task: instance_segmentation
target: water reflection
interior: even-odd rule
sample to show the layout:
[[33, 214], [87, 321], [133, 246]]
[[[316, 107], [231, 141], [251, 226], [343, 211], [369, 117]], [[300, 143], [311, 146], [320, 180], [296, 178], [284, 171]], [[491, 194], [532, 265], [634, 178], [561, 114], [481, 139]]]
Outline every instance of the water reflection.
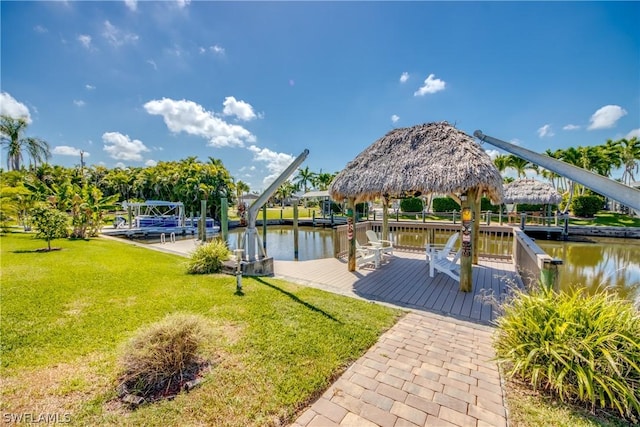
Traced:
[[[333, 234], [332, 229], [328, 228], [299, 227], [298, 239], [299, 251], [298, 261], [309, 260], [333, 257]], [[293, 228], [289, 226], [267, 226], [267, 255], [277, 260], [294, 260], [294, 237]], [[236, 249], [238, 245], [238, 241], [242, 239], [245, 229], [235, 229], [229, 231], [229, 236], [228, 241], [230, 249]], [[262, 240], [262, 228], [258, 226], [257, 231]]]
[[594, 292], [600, 288], [607, 287], [616, 291], [620, 297], [640, 303], [640, 239], [624, 239], [602, 238], [589, 238], [590, 242], [564, 242], [539, 240], [535, 242], [551, 256], [562, 259], [564, 263], [560, 270], [560, 278], [561, 288], [568, 289], [575, 287], [585, 287], [590, 292]]

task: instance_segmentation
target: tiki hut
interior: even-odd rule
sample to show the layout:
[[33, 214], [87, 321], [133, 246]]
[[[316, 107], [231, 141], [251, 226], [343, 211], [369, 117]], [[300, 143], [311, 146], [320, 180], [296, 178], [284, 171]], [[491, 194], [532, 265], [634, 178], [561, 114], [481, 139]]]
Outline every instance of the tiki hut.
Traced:
[[397, 197], [419, 193], [463, 194], [470, 189], [476, 189], [479, 193], [483, 193], [495, 203], [502, 202], [502, 177], [487, 154], [472, 137], [445, 122], [421, 124], [413, 127], [394, 129], [368, 147], [344, 168], [335, 178], [329, 188], [329, 193], [334, 200], [355, 199], [355, 203], [372, 200], [386, 196]]
[[540, 204], [545, 206], [546, 216], [545, 221], [551, 221], [551, 205], [559, 203], [562, 199], [561, 195], [552, 185], [533, 179], [520, 179], [504, 185], [504, 203], [510, 204], [514, 204], [514, 211], [517, 210], [516, 206], [521, 203], [534, 204]]
[[[502, 177], [487, 154], [473, 138], [446, 122], [420, 124], [407, 128], [394, 129], [368, 147], [346, 166], [335, 178], [328, 189], [333, 200], [347, 199], [351, 204], [382, 198], [385, 210], [390, 199], [413, 195], [433, 193], [448, 194], [462, 203], [463, 208], [477, 207], [478, 213], [480, 197], [484, 194], [495, 203], [501, 203], [503, 195]], [[471, 269], [469, 262], [468, 274], [464, 273], [466, 265], [462, 264], [461, 288], [470, 287]], [[349, 270], [355, 269], [355, 261], [351, 261], [355, 249], [349, 254]], [[387, 236], [386, 213], [383, 217], [383, 239]], [[474, 230], [474, 240], [477, 240], [478, 231]]]
[[549, 184], [533, 179], [520, 179], [504, 185], [504, 203], [515, 204], [521, 203], [536, 204], [541, 204], [546, 205], [559, 203], [563, 198], [554, 187]]

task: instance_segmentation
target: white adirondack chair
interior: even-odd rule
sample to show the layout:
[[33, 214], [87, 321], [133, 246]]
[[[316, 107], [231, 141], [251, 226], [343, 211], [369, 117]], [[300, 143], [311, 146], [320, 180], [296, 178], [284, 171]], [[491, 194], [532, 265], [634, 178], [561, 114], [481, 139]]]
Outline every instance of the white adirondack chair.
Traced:
[[380, 251], [375, 247], [365, 245], [365, 246], [359, 244], [359, 243], [356, 239], [356, 267], [360, 267], [367, 264], [374, 264], [375, 269], [379, 267], [380, 257]]
[[371, 230], [367, 230], [366, 235], [368, 239], [368, 244], [369, 244], [380, 249], [382, 255], [386, 254], [393, 255], [393, 243], [388, 240], [379, 239], [375, 231]]
[[447, 257], [435, 258], [430, 261], [429, 265], [430, 277], [434, 277], [435, 272], [441, 272], [445, 274], [460, 283], [460, 265], [457, 263], [461, 255], [461, 249], [456, 252], [456, 254], [451, 258]]
[[430, 262], [434, 260], [445, 258], [446, 259], [454, 250], [455, 243], [456, 243], [459, 236], [459, 232], [456, 232], [450, 236], [445, 244], [446, 245], [428, 244], [426, 246], [426, 261]]

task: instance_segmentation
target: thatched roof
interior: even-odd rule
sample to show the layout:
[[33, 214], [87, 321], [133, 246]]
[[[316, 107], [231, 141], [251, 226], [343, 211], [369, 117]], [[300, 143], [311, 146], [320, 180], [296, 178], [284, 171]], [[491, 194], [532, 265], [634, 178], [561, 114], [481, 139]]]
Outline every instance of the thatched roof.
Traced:
[[355, 198], [357, 202], [372, 200], [386, 194], [396, 197], [404, 194], [423, 193], [461, 194], [472, 188], [477, 188], [488, 196], [495, 203], [501, 203], [503, 194], [502, 185], [502, 177], [485, 151], [468, 135], [445, 122], [424, 124], [406, 128], [401, 128], [393, 130], [375, 142], [361, 153], [336, 176], [329, 188], [329, 192], [334, 200], [341, 200], [347, 198]]
[[542, 204], [557, 204], [562, 200], [562, 196], [549, 184], [532, 179], [520, 179], [504, 185], [504, 203], [519, 203]]

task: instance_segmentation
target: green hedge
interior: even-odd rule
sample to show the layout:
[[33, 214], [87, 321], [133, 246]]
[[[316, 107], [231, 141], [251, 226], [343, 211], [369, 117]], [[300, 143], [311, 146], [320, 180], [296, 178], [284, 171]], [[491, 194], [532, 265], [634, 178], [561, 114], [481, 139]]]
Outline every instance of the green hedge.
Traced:
[[459, 204], [450, 197], [446, 197], [444, 198], [434, 198], [432, 201], [432, 210], [435, 212], [449, 212], [455, 210], [459, 212], [461, 208]]
[[400, 210], [403, 212], [415, 213], [416, 212], [422, 212], [424, 205], [423, 200], [419, 198], [405, 198], [400, 201]]
[[[450, 197], [446, 197], [444, 198], [434, 198], [432, 202], [432, 210], [435, 212], [449, 212], [455, 210], [459, 212], [461, 209], [460, 205]], [[499, 213], [500, 205], [493, 205], [489, 199], [484, 196], [481, 200], [481, 211], [485, 212], [487, 211], [491, 211], [494, 213]]]
[[604, 200], [599, 196], [592, 195], [588, 196], [579, 196], [574, 198], [571, 204], [571, 210], [574, 215], [580, 217], [594, 217], [595, 214], [603, 208]]

